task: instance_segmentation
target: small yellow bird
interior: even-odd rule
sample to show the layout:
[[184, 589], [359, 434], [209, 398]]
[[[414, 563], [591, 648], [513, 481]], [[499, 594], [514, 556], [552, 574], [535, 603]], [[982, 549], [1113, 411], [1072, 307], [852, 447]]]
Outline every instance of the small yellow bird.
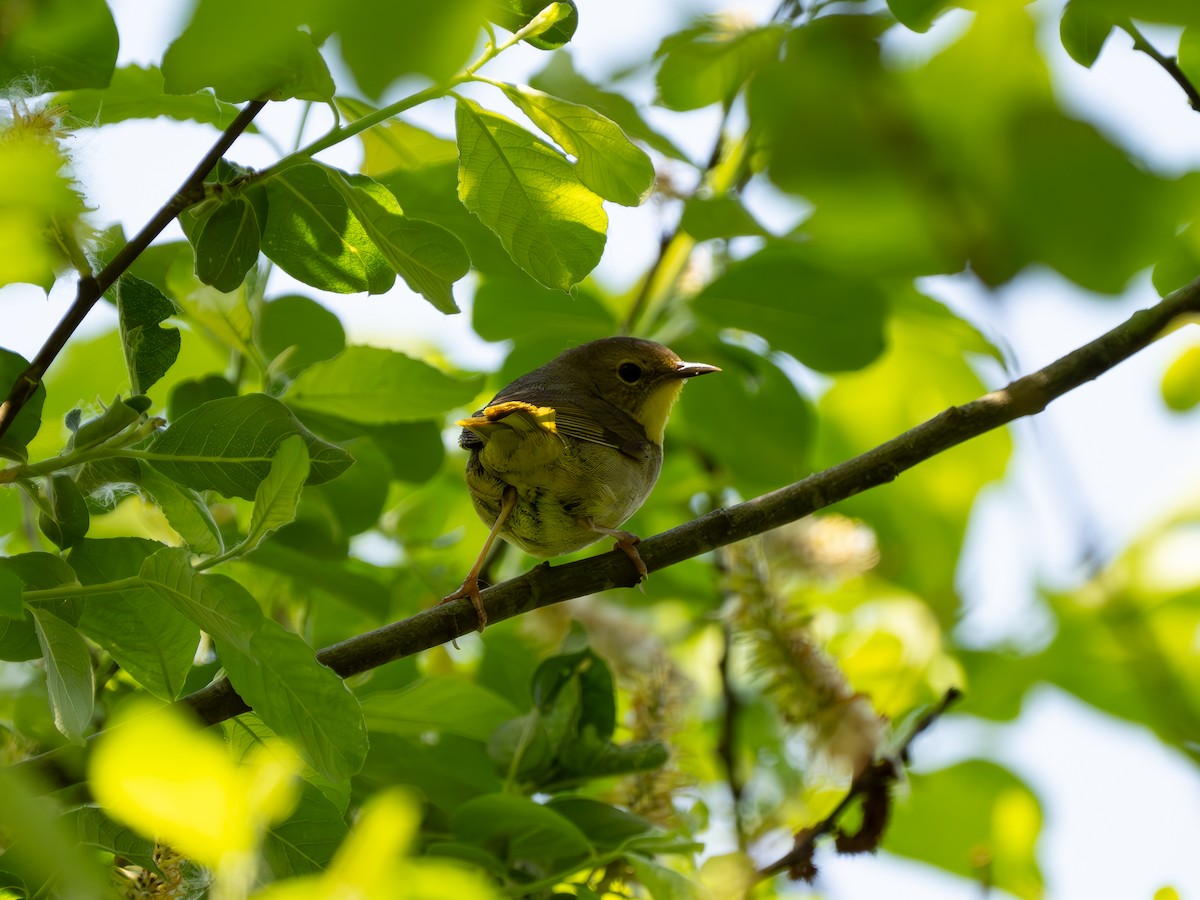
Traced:
[[716, 366], [682, 361], [671, 349], [652, 341], [629, 337], [612, 337], [570, 348], [547, 364], [513, 381], [477, 414], [456, 423], [464, 427], [458, 444], [470, 452], [465, 477], [477, 513], [492, 530], [462, 586], [441, 602], [470, 597], [482, 631], [487, 621], [477, 576], [497, 535], [533, 555], [544, 558], [570, 553], [609, 535], [629, 557], [644, 577], [648, 572], [635, 546], [640, 538], [619, 528], [646, 500], [660, 473], [665, 425], [686, 379], [719, 371]]

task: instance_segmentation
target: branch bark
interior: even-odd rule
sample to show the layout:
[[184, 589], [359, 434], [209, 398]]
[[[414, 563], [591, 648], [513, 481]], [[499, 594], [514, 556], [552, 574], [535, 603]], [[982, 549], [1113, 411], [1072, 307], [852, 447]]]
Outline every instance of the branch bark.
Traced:
[[73, 304], [55, 328], [29, 366], [16, 380], [7, 397], [0, 405], [0, 438], [6, 432], [19, 412], [36, 391], [49, 367], [94, 305], [175, 217], [186, 208], [203, 199], [205, 178], [237, 138], [251, 123], [267, 101], [254, 101], [247, 104], [224, 131], [209, 151], [170, 199], [134, 237], [130, 239], [101, 271], [93, 277], [81, 276]]

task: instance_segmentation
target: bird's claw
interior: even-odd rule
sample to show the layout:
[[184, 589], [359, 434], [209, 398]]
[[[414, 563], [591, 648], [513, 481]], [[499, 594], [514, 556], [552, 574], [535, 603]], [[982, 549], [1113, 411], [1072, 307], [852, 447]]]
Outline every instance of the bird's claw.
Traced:
[[440, 601], [439, 605], [451, 602], [464, 598], [470, 599], [478, 618], [478, 631], [483, 632], [488, 620], [487, 612], [483, 604], [477, 578], [469, 575], [460, 588]]

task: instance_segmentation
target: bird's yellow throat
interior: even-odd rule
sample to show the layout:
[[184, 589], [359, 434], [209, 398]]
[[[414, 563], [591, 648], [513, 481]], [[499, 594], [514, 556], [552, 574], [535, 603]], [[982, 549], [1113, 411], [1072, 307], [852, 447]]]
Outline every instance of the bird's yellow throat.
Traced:
[[645, 430], [648, 438], [659, 445], [663, 443], [666, 424], [673, 406], [680, 396], [685, 379], [672, 379], [658, 386], [650, 395], [636, 417]]

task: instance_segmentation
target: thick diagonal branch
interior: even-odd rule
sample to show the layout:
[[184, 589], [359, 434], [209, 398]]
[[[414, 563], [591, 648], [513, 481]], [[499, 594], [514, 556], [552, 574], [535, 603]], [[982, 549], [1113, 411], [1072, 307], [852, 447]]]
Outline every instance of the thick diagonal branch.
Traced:
[[259, 111], [266, 105], [266, 101], [253, 101], [245, 106], [171, 198], [133, 238], [129, 240], [103, 269], [93, 277], [81, 276], [77, 286], [76, 299], [27, 368], [17, 379], [0, 408], [0, 438], [7, 431], [15, 417], [36, 391], [49, 367], [91, 309], [104, 293], [177, 215], [189, 206], [203, 199], [205, 178], [237, 138], [251, 123]]
[[[649, 571], [654, 571], [797, 520], [830, 505], [890, 481], [912, 467], [974, 437], [1044, 409], [1051, 401], [1094, 379], [1152, 343], [1187, 314], [1200, 314], [1200, 282], [1199, 278], [1151, 308], [1143, 310], [1099, 338], [1035, 372], [961, 406], [955, 406], [866, 453], [790, 485], [735, 506], [721, 509], [639, 543], [639, 552]], [[482, 591], [482, 598], [492, 624], [563, 600], [637, 583], [637, 573], [625, 553], [615, 552], [555, 567], [545, 563], [519, 577]], [[475, 630], [475, 615], [466, 600], [439, 606], [321, 650], [317, 658], [345, 678], [447, 642]], [[248, 709], [227, 681], [221, 680], [181, 700], [209, 723], [221, 721]]]

